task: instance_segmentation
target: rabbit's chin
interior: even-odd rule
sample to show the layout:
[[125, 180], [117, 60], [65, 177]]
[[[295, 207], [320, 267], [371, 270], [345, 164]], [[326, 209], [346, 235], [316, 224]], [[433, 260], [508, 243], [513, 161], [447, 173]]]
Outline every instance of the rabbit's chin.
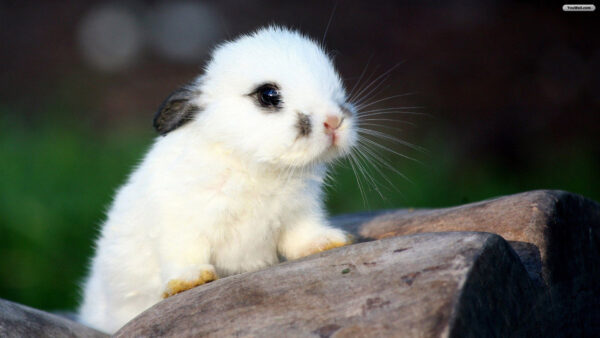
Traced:
[[351, 151], [352, 147], [348, 146], [343, 147], [338, 145], [330, 146], [319, 152], [313, 152], [289, 154], [280, 157], [272, 163], [281, 168], [309, 168], [317, 166], [329, 164], [348, 155]]
[[330, 163], [338, 159], [340, 159], [348, 155], [351, 150], [351, 146], [347, 145], [332, 145], [325, 149], [320, 156], [319, 155], [315, 161], [325, 163]]

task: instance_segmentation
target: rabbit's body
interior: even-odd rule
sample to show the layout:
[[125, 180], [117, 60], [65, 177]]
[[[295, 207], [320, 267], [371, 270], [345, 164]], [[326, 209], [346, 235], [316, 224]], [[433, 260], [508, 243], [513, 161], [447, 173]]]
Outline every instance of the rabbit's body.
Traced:
[[[80, 309], [80, 320], [103, 331], [113, 332], [144, 310], [165, 297], [227, 275], [257, 270], [278, 262], [278, 255], [293, 259], [349, 243], [345, 233], [328, 225], [323, 205], [322, 185], [326, 170], [326, 162], [349, 151], [355, 140], [352, 117], [341, 83], [329, 60], [317, 45], [297, 33], [277, 28], [269, 28], [224, 45], [217, 50], [204, 75], [192, 85], [175, 93], [168, 98], [155, 119], [155, 126], [165, 136], [159, 137], [142, 162], [116, 196], [97, 242], [97, 249], [84, 290], [84, 301]], [[242, 65], [238, 71], [227, 62], [261, 40], [257, 64]], [[294, 65], [284, 76], [268, 57], [288, 68]], [[254, 69], [244, 73], [244, 67], [259, 68], [263, 61], [272, 67], [258, 72]], [[281, 102], [272, 97], [281, 94]], [[260, 55], [266, 48], [268, 55]]]

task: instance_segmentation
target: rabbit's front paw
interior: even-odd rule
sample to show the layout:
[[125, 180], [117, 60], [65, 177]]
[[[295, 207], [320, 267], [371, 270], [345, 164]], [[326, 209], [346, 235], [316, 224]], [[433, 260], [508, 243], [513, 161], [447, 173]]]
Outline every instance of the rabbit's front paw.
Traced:
[[165, 290], [162, 295], [163, 298], [166, 298], [195, 287], [218, 279], [218, 277], [213, 267], [201, 270], [195, 278], [187, 279], [182, 278], [180, 279], [178, 278], [169, 280], [166, 286]]
[[307, 244], [302, 252], [299, 256], [302, 257], [336, 248], [348, 245], [354, 243], [354, 238], [350, 235], [336, 229], [322, 236], [315, 237], [311, 242]]

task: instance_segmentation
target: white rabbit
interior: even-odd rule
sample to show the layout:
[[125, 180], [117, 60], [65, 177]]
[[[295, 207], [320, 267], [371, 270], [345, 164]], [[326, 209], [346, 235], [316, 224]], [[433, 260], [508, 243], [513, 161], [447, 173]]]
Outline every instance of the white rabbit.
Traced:
[[142, 162], [118, 192], [101, 230], [79, 313], [79, 319], [89, 326], [112, 333], [143, 311], [163, 298], [228, 275], [257, 270], [278, 262], [278, 254], [288, 259], [294, 259], [351, 243], [347, 233], [329, 226], [323, 204], [322, 186], [328, 163], [348, 153], [357, 142], [355, 108], [348, 102], [341, 80], [330, 59], [318, 44], [297, 32], [277, 27], [269, 27], [218, 46], [204, 72], [191, 84], [170, 94], [157, 113], [153, 124], [160, 134]]

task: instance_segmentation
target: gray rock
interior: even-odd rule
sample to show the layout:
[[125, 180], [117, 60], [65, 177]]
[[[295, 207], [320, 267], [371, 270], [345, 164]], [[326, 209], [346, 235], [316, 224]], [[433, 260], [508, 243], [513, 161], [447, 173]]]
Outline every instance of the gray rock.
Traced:
[[107, 337], [107, 335], [65, 318], [5, 300], [0, 299], [0, 337]]
[[538, 287], [538, 296], [536, 305], [545, 317], [544, 331], [549, 335], [559, 334], [573, 336], [600, 336], [600, 205], [596, 202], [575, 194], [559, 191], [540, 190], [528, 192], [450, 208], [425, 210], [397, 210], [341, 216], [333, 219], [334, 224], [351, 232], [362, 241], [427, 232], [460, 231], [478, 231], [496, 233], [507, 240], [520, 257], [532, 280]]
[[121, 337], [138, 336], [200, 336], [204, 335], [231, 336], [422, 336], [506, 336], [520, 332], [525, 334], [528, 327], [537, 327], [539, 318], [534, 312], [535, 288], [516, 254], [500, 236], [483, 233], [464, 232], [456, 233], [422, 234], [392, 238], [344, 247], [314, 255], [301, 260], [284, 263], [261, 271], [228, 277], [171, 297], [154, 306], [124, 326], [116, 335]]

